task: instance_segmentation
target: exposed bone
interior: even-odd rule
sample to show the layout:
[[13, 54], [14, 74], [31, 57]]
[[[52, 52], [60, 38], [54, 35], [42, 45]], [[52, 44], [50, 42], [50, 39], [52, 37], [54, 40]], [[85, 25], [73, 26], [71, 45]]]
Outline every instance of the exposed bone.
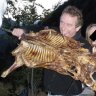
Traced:
[[91, 54], [88, 50], [88, 49], [83, 48], [80, 43], [80, 42], [74, 40], [74, 39], [66, 37], [64, 37], [60, 34], [53, 30], [49, 29], [47, 30], [41, 30], [40, 32], [32, 34], [27, 34], [22, 40], [20, 44], [12, 53], [15, 57], [16, 58], [14, 64], [8, 69], [2, 73], [1, 77], [5, 77], [11, 72], [17, 68], [23, 65], [28, 66], [26, 67], [34, 68], [41, 67], [49, 69], [56, 71], [61, 74], [65, 75], [69, 75], [75, 79], [75, 80], [79, 80], [84, 83], [95, 91], [96, 91], [96, 80], [94, 80], [93, 76], [92, 76], [96, 70], [96, 58], [95, 54]]

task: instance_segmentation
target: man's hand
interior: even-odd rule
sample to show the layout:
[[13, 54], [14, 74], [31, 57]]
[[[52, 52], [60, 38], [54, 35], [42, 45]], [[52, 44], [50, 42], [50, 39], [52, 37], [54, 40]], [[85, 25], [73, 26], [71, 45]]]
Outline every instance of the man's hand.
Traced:
[[14, 30], [13, 28], [12, 35], [13, 35], [17, 37], [19, 38], [17, 39], [21, 39], [21, 38], [25, 31], [24, 29], [16, 28]]

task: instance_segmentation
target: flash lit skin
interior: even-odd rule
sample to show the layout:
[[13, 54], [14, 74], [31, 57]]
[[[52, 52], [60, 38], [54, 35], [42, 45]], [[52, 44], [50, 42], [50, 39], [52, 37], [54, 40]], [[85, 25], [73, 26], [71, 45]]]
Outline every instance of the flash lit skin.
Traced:
[[59, 28], [60, 26], [60, 31], [63, 36], [72, 37], [74, 37], [77, 32], [78, 32], [81, 27], [82, 26], [76, 27], [76, 25], [78, 21], [78, 20], [77, 16], [71, 16], [70, 14], [66, 13], [65, 13], [61, 16], [60, 20], [60, 24]]

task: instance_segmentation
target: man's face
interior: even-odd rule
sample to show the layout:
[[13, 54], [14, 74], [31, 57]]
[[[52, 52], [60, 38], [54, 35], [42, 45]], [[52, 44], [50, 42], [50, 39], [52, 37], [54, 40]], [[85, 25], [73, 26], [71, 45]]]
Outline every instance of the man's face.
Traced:
[[76, 27], [78, 21], [76, 16], [74, 17], [73, 17], [69, 14], [67, 13], [65, 13], [61, 16], [60, 20], [60, 24], [59, 28], [60, 26], [60, 31], [63, 36], [72, 37], [74, 37], [76, 33], [77, 32], [79, 32], [77, 31], [81, 28], [80, 27]]

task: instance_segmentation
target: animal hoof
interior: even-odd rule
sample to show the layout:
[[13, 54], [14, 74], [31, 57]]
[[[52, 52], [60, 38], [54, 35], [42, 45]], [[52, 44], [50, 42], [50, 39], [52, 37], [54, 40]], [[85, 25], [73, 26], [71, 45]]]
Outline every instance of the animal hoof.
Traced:
[[4, 78], [8, 75], [8, 71], [6, 71], [2, 73], [1, 76], [3, 78]]

